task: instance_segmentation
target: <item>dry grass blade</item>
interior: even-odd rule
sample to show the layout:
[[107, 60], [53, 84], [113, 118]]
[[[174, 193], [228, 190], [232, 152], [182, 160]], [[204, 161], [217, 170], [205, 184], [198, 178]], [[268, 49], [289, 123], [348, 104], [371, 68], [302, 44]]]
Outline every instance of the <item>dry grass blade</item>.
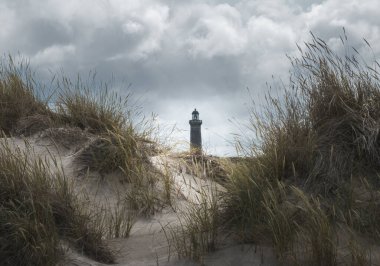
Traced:
[[[80, 78], [74, 83], [70, 80], [66, 78], [62, 78], [62, 82], [58, 82], [58, 86], [60, 93], [58, 100], [56, 104], [57, 113], [61, 116], [62, 122], [70, 124], [71, 126], [78, 127], [82, 129], [86, 129], [93, 133], [105, 133], [109, 130], [121, 130], [130, 125], [130, 114], [127, 107], [128, 96], [123, 99], [114, 93], [110, 92], [107, 85], [101, 86], [99, 89], [91, 88], [84, 82]], [[95, 78], [93, 76], [93, 84]]]
[[19, 120], [28, 116], [39, 115], [45, 115], [50, 116], [51, 114], [47, 104], [47, 100], [43, 101], [42, 97], [38, 97], [38, 87], [33, 78], [33, 76], [27, 62], [22, 61], [17, 65], [10, 56], [9, 59], [5, 60], [0, 63], [0, 130], [4, 131], [8, 135], [16, 130], [16, 125]]
[[215, 187], [211, 189], [211, 196], [210, 193], [210, 187], [201, 192], [197, 203], [193, 203], [189, 204], [186, 210], [178, 214], [179, 221], [179, 225], [175, 226], [168, 225], [163, 228], [168, 241], [169, 245], [175, 249], [176, 253], [179, 258], [190, 258], [199, 262], [203, 262], [203, 256], [208, 253], [216, 250], [220, 228], [220, 213], [219, 206], [217, 202], [217, 192]]
[[[379, 240], [379, 180], [378, 176], [380, 155], [380, 91], [379, 74], [375, 67], [357, 59], [357, 50], [345, 49], [346, 54], [341, 56], [336, 53], [322, 40], [312, 35], [311, 41], [305, 44], [305, 48], [299, 48], [300, 56], [296, 58], [290, 58], [293, 69], [289, 87], [283, 87], [279, 95], [267, 94], [266, 105], [260, 109], [252, 108], [250, 125], [244, 131], [251, 133], [248, 140], [238, 139], [237, 146], [247, 158], [236, 164], [226, 183], [226, 202], [224, 211], [226, 220], [234, 232], [243, 236], [242, 241], [264, 242], [270, 235], [272, 244], [282, 259], [292, 258], [291, 264], [328, 265], [337, 265], [340, 259], [338, 250], [339, 246], [337, 230], [340, 224], [348, 224], [353, 231], [364, 234], [370, 239]], [[362, 264], [367, 257], [357, 247], [353, 246], [350, 251], [353, 257], [352, 263]], [[344, 46], [347, 42], [346, 35], [342, 40]], [[360, 184], [362, 180], [366, 180], [366, 185]], [[288, 185], [297, 187], [289, 190]], [[298, 250], [301, 244], [303, 251]]]
[[87, 255], [101, 262], [109, 263], [114, 261], [113, 255], [103, 243], [101, 230], [93, 225], [90, 217], [82, 212], [71, 187], [63, 174], [59, 172], [51, 172], [48, 163], [38, 158], [34, 160], [28, 156], [28, 149], [24, 152], [8, 143], [7, 139], [3, 138], [0, 147], [0, 200], [1, 216], [0, 223], [1, 237], [0, 260], [7, 265], [45, 265], [58, 263], [62, 256], [62, 251], [59, 247], [59, 239], [65, 239], [76, 248]]

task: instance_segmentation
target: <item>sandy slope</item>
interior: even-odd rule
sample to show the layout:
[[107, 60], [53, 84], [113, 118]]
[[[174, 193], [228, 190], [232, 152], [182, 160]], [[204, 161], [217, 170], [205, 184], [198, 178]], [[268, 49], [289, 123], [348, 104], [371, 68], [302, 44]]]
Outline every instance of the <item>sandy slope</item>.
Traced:
[[[189, 203], [197, 204], [201, 197], [200, 191], [209, 191], [213, 189], [222, 190], [221, 186], [206, 178], [201, 178], [185, 173], [181, 166], [181, 162], [172, 157], [162, 155], [150, 158], [152, 163], [159, 171], [169, 170], [174, 180], [176, 208], [166, 207], [152, 217], [148, 218], [141, 217], [137, 219], [128, 238], [107, 239], [107, 243], [116, 253], [117, 265], [132, 265], [136, 266], [151, 265], [200, 265], [188, 260], [178, 260], [173, 249], [169, 247], [163, 228], [168, 225], [175, 225], [178, 221], [179, 214]], [[51, 139], [37, 135], [24, 139], [18, 138], [8, 139], [14, 147], [18, 147], [22, 150], [27, 150], [30, 155], [35, 158], [39, 157], [47, 160], [50, 164], [53, 171], [62, 168], [66, 175], [74, 184], [75, 188], [88, 208], [111, 208], [118, 203], [121, 194], [128, 188], [120, 183], [117, 175], [109, 175], [105, 178], [101, 179], [97, 173], [93, 173], [85, 178], [77, 174], [77, 166], [73, 161], [78, 150], [83, 143], [76, 143], [70, 146], [56, 144]], [[204, 265], [277, 265], [271, 248], [259, 248], [247, 245], [239, 245], [231, 243], [223, 245], [215, 252], [204, 257]], [[65, 265], [104, 265], [87, 258], [75, 251], [67, 248]]]

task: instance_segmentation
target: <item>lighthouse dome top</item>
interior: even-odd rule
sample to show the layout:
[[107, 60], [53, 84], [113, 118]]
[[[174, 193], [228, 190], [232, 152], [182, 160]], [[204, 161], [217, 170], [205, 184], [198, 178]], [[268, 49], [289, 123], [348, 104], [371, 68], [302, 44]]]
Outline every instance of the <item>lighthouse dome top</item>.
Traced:
[[192, 113], [192, 119], [195, 120], [199, 120], [199, 113], [196, 109], [196, 107]]

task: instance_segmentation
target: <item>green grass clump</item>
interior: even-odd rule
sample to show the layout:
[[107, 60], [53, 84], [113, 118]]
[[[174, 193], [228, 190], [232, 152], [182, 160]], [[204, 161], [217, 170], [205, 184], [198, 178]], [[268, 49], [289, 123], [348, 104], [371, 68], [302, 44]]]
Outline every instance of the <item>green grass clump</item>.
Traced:
[[[97, 87], [95, 83], [89, 84], [78, 79], [76, 83], [72, 83], [69, 79], [63, 78], [57, 83], [56, 94], [51, 97], [57, 101], [52, 109], [40, 96], [41, 91], [34, 81], [33, 76], [28, 67], [21, 64], [16, 66], [10, 57], [8, 65], [0, 65], [0, 129], [8, 135], [29, 136], [41, 131], [38, 138], [49, 138], [55, 145], [74, 151], [75, 161], [86, 170], [97, 172], [104, 178], [107, 174], [119, 171], [123, 176], [121, 183], [129, 182], [132, 189], [123, 195], [119, 195], [120, 204], [107, 210], [89, 212], [82, 206], [62, 173], [51, 173], [50, 163], [38, 158], [34, 161], [23, 152], [17, 149], [13, 151], [3, 137], [4, 144], [0, 159], [3, 164], [0, 168], [0, 200], [1, 204], [0, 225], [0, 260], [9, 265], [52, 265], [59, 261], [63, 252], [61, 246], [63, 241], [88, 256], [100, 262], [107, 263], [114, 263], [114, 255], [103, 242], [103, 237], [127, 237], [133, 225], [134, 217], [141, 214], [148, 216], [155, 213], [161, 201], [157, 185], [160, 176], [153, 168], [148, 159], [148, 155], [155, 149], [156, 143], [150, 136], [154, 128], [147, 119], [143, 118], [136, 122], [139, 115], [134, 107], [128, 104], [129, 95], [123, 99], [110, 91], [107, 85]], [[166, 200], [170, 205], [170, 182], [166, 179]]]
[[60, 92], [57, 103], [57, 113], [61, 123], [73, 127], [78, 127], [93, 135], [92, 140], [78, 153], [77, 160], [83, 166], [91, 171], [97, 171], [104, 174], [120, 170], [126, 175], [125, 179], [129, 181], [133, 180], [140, 171], [143, 163], [146, 163], [146, 157], [149, 151], [147, 143], [153, 143], [150, 138], [153, 127], [143, 118], [136, 122], [138, 114], [134, 111], [134, 107], [128, 104], [129, 95], [123, 99], [116, 94], [109, 92], [108, 87], [105, 85], [97, 89], [95, 88], [91, 89], [83, 82], [79, 79], [74, 85], [69, 79], [64, 79], [58, 85]]
[[91, 88], [79, 78], [75, 84], [66, 78], [62, 78], [62, 82], [58, 82], [58, 87], [59, 95], [56, 104], [57, 113], [60, 115], [63, 121], [71, 126], [87, 130], [92, 133], [105, 133], [108, 131], [112, 131], [125, 129], [131, 125], [130, 114], [127, 107], [128, 105], [128, 96], [123, 99], [116, 94], [109, 91], [107, 85], [102, 86], [99, 88]]
[[39, 157], [35, 160], [27, 156], [30, 150], [22, 151], [18, 148], [14, 148], [3, 138], [0, 147], [0, 228], [1, 234], [0, 259], [4, 265], [54, 265], [62, 258], [63, 252], [60, 246], [60, 240], [66, 240], [79, 251], [101, 262], [110, 263], [114, 261], [113, 255], [104, 244], [102, 240], [101, 228], [93, 226], [91, 217], [82, 213], [75, 196], [68, 182], [61, 173], [49, 170], [48, 164]]
[[147, 144], [155, 144], [151, 139], [151, 134], [154, 128], [144, 117], [137, 122], [137, 109], [128, 103], [129, 95], [123, 98], [110, 91], [108, 85], [102, 84], [98, 87], [94, 76], [91, 81], [85, 82], [80, 79], [74, 82], [64, 77], [57, 83], [55, 93], [51, 98], [56, 100], [54, 110], [51, 110], [46, 101], [41, 99], [42, 90], [37, 87], [28, 65], [22, 62], [16, 65], [10, 56], [8, 63], [4, 62], [0, 67], [0, 129], [7, 134], [28, 136], [42, 130], [61, 127], [72, 128], [79, 128], [95, 139], [86, 146], [78, 157], [79, 161], [90, 169], [104, 173], [121, 169], [130, 175], [146, 157], [149, 149]]
[[302, 260], [307, 261], [309, 265], [337, 265], [338, 261], [337, 256], [337, 234], [331, 219], [326, 211], [321, 206], [320, 200], [312, 197], [308, 198], [302, 190], [293, 187], [293, 190], [301, 202], [297, 205], [301, 213], [298, 215], [303, 219], [298, 222], [297, 227], [298, 241], [302, 243], [301, 252], [304, 256]]
[[84, 170], [99, 172], [103, 178], [108, 174], [119, 171], [123, 176], [122, 181], [131, 183], [132, 188], [125, 196], [131, 208], [144, 215], [154, 214], [159, 204], [159, 196], [156, 187], [159, 178], [148, 159], [148, 155], [155, 144], [150, 135], [155, 128], [145, 118], [139, 119], [133, 108], [128, 102], [128, 95], [124, 100], [115, 94], [109, 92], [107, 86], [91, 91], [80, 79], [74, 84], [64, 78], [61, 85], [62, 90], [57, 103], [57, 111], [62, 123], [80, 128], [93, 135], [86, 145], [77, 152], [76, 161]]
[[253, 173], [249, 166], [245, 164], [238, 164], [233, 174], [229, 176], [226, 182], [226, 192], [223, 196], [224, 200], [224, 219], [234, 227], [234, 231], [239, 235], [244, 242], [257, 242], [265, 236], [265, 229], [263, 225], [266, 224], [266, 209], [263, 204], [266, 192], [275, 190], [268, 179], [258, 176], [254, 178], [252, 177]]
[[215, 187], [212, 187], [208, 189], [201, 189], [198, 200], [198, 202], [190, 203], [185, 210], [178, 214], [180, 224], [175, 226], [169, 225], [163, 228], [170, 247], [173, 247], [176, 253], [179, 258], [190, 258], [201, 263], [203, 263], [204, 256], [208, 253], [216, 250], [219, 239], [219, 233], [221, 225], [218, 198], [218, 193]]
[[[269, 239], [281, 259], [292, 264], [325, 265], [338, 265], [340, 260], [338, 248], [348, 248], [339, 246], [338, 227], [347, 225], [351, 230], [361, 233], [376, 241], [380, 232], [378, 215], [379, 197], [379, 184], [378, 179], [380, 152], [380, 86], [378, 69], [379, 65], [376, 61], [373, 68], [365, 62], [359, 62], [357, 51], [347, 49], [344, 57], [334, 53], [322, 39], [312, 36], [312, 41], [305, 44], [305, 50], [299, 49], [301, 54], [300, 58], [290, 58], [293, 70], [289, 86], [276, 96], [272, 94], [267, 95], [265, 108], [258, 110], [252, 108], [250, 128], [253, 136], [248, 145], [241, 141], [236, 144], [248, 159], [236, 164], [226, 183], [224, 216], [228, 225], [244, 241], [263, 243]], [[353, 260], [360, 264], [368, 259], [356, 246], [351, 249]], [[367, 180], [366, 185], [358, 185], [362, 180]], [[345, 35], [342, 39], [343, 45], [347, 39]]]
[[95, 138], [88, 143], [79, 153], [77, 157], [77, 161], [86, 168], [92, 171], [97, 171], [101, 173], [109, 173], [118, 170], [123, 170], [127, 176], [131, 175], [133, 170], [144, 158], [142, 151], [138, 154], [138, 146], [135, 133], [134, 133], [132, 129], [121, 132], [119, 131], [114, 132], [110, 131]]
[[351, 174], [366, 174], [367, 169], [378, 171], [379, 150], [378, 134], [380, 111], [380, 95], [378, 75], [374, 68], [361, 66], [354, 55], [338, 56], [321, 40], [314, 37], [311, 43], [306, 44], [307, 50], [301, 53], [301, 58], [291, 59], [294, 68], [290, 88], [285, 90], [283, 98], [276, 98], [269, 95], [267, 109], [262, 113], [253, 111], [252, 118], [252, 129], [259, 135], [259, 141], [254, 144], [253, 150], [268, 177], [281, 180], [286, 179], [297, 178], [315, 192], [328, 196], [338, 189], [340, 185], [348, 180]]
[[16, 126], [20, 119], [29, 117], [30, 116], [41, 115], [48, 116], [50, 113], [47, 103], [37, 96], [36, 83], [34, 82], [32, 74], [27, 63], [22, 62], [18, 65], [16, 65], [10, 56], [8, 62], [1, 62], [0, 67], [0, 130], [4, 131], [8, 135], [14, 132], [17, 128]]

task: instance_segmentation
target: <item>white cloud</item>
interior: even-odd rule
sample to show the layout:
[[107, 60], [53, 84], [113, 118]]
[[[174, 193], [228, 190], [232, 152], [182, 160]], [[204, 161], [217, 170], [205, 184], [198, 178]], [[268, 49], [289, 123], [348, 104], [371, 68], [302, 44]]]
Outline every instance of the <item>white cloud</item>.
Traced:
[[35, 55], [31, 58], [32, 64], [35, 65], [40, 65], [51, 66], [55, 64], [59, 64], [63, 62], [65, 58], [73, 56], [75, 53], [75, 46], [71, 44], [69, 45], [54, 45], [46, 48], [40, 51]]
[[188, 34], [186, 37], [184, 45], [192, 55], [210, 58], [217, 56], [240, 55], [244, 50], [247, 43], [247, 38], [246, 34], [239, 11], [233, 7], [227, 4], [217, 5], [218, 6], [199, 5], [192, 9], [193, 13], [189, 13], [188, 19], [194, 19], [194, 15], [196, 17], [194, 25], [189, 25]]
[[249, 19], [248, 24], [248, 29], [251, 45], [257, 49], [260, 53], [264, 51], [268, 51], [272, 52], [275, 51], [279, 51], [283, 53], [283, 51], [287, 51], [290, 49], [294, 49], [295, 43], [297, 42], [295, 29], [292, 29], [291, 25], [282, 22], [278, 22], [272, 19], [262, 16], [256, 17], [254, 16]]
[[147, 8], [142, 14], [141, 20], [142, 20], [146, 28], [148, 28], [147, 32], [148, 32], [144, 39], [135, 49], [132, 54], [133, 57], [138, 58], [142, 57], [145, 58], [150, 54], [159, 51], [161, 48], [161, 42], [165, 31], [167, 27], [167, 23], [169, 12], [169, 8], [166, 6], [155, 5], [155, 6]]
[[123, 24], [123, 30], [124, 30], [126, 34], [133, 34], [138, 33], [142, 31], [143, 27], [141, 23], [134, 21], [130, 20]]

